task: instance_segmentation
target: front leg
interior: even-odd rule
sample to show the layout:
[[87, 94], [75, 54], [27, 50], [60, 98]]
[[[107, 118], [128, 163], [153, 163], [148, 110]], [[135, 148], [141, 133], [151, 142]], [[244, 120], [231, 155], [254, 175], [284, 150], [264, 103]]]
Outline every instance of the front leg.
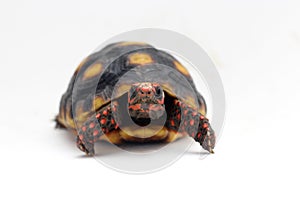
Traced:
[[106, 106], [99, 111], [98, 111], [87, 120], [78, 131], [77, 142], [77, 147], [88, 155], [93, 155], [95, 154], [94, 147], [94, 143], [99, 140], [99, 139], [102, 135], [118, 129], [119, 126], [114, 118], [113, 114], [117, 109], [117, 104], [115, 103], [111, 105], [110, 104]]
[[214, 153], [213, 148], [214, 150], [216, 140], [216, 136], [213, 130], [210, 125], [209, 120], [203, 115], [194, 109], [182, 102], [178, 100], [174, 100], [174, 104], [171, 108], [166, 125], [169, 129], [183, 133], [187, 133], [190, 136], [196, 141], [199, 142], [202, 147], [210, 153]]

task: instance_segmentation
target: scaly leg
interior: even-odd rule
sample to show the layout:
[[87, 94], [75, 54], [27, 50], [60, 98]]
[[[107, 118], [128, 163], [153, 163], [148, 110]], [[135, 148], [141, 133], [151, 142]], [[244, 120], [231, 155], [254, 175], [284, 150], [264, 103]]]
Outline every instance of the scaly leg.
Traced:
[[117, 109], [117, 104], [115, 101], [112, 105], [110, 104], [103, 108], [87, 120], [78, 131], [77, 142], [77, 147], [88, 155], [93, 155], [95, 154], [94, 147], [94, 143], [99, 140], [99, 139], [102, 135], [112, 131], [117, 130], [119, 126], [114, 118], [113, 114]]
[[174, 100], [173, 106], [171, 106], [169, 115], [166, 123], [166, 127], [172, 130], [182, 133], [186, 133], [190, 136], [196, 141], [200, 143], [203, 148], [211, 153], [215, 153], [213, 151], [215, 145], [216, 137], [215, 133], [211, 127], [208, 119], [203, 115], [189, 106], [182, 102], [178, 100]]

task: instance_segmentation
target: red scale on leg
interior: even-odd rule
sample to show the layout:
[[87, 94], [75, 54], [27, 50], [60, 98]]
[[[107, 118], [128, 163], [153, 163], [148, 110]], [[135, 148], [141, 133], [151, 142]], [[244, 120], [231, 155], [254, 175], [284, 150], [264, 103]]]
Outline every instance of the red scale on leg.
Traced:
[[95, 123], [93, 122], [91, 122], [89, 126], [89, 128], [93, 129], [95, 127]]
[[104, 118], [100, 120], [100, 122], [103, 126], [106, 122], [106, 119]]
[[184, 115], [187, 115], [188, 114], [188, 110], [186, 110], [188, 109], [184, 110]]
[[103, 116], [104, 114], [106, 116], [108, 113], [107, 109], [106, 111], [105, 109], [103, 112]]
[[[94, 153], [94, 143], [99, 140], [102, 135], [114, 130], [118, 129], [118, 126], [111, 111], [113, 108], [109, 107], [112, 105], [107, 105], [107, 107], [102, 110], [89, 118], [84, 124], [79, 131], [79, 133], [77, 137], [77, 144], [78, 148], [85, 152], [85, 153], [89, 155], [93, 155]], [[117, 107], [115, 107], [116, 112], [117, 111]]]
[[99, 133], [99, 131], [98, 130], [94, 130], [93, 132], [93, 136], [97, 136]]
[[171, 126], [175, 126], [175, 124], [174, 120], [172, 120], [170, 121], [171, 125]]
[[194, 121], [193, 118], [190, 122], [190, 125], [193, 126], [194, 125]]
[[201, 135], [201, 133], [198, 133], [197, 136], [198, 139], [200, 139]]
[[[215, 134], [213, 130], [211, 128], [207, 118], [199, 112], [184, 103], [179, 101], [180, 100], [175, 100], [174, 103], [171, 108], [169, 118], [169, 123], [166, 124], [170, 129], [181, 132], [186, 133], [193, 138], [202, 145], [203, 148], [211, 153], [213, 153], [213, 149], [215, 144]], [[173, 124], [171, 120], [176, 120], [175, 126], [173, 126]], [[193, 129], [197, 127], [197, 131]], [[209, 137], [205, 137], [208, 133]]]

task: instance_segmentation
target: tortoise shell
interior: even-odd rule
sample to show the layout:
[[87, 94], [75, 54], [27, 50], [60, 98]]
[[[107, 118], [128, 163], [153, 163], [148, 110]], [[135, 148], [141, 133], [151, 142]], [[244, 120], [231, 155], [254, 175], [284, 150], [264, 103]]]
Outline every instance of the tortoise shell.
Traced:
[[119, 42], [108, 45], [101, 50], [94, 53], [85, 58], [77, 68], [71, 79], [67, 90], [62, 97], [60, 104], [60, 111], [57, 120], [63, 126], [70, 129], [76, 130], [76, 126], [79, 127], [96, 111], [113, 100], [128, 92], [132, 83], [139, 82], [159, 82], [165, 92], [176, 97], [193, 108], [197, 109], [201, 114], [206, 115], [206, 106], [203, 96], [197, 91], [191, 76], [186, 68], [176, 59], [171, 55], [164, 51], [155, 48], [149, 44], [136, 42]]

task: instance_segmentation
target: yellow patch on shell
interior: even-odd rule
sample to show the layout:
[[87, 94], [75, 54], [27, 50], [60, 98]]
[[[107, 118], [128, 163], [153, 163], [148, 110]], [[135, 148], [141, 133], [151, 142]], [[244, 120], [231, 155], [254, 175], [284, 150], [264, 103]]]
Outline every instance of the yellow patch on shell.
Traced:
[[202, 105], [201, 107], [200, 105], [199, 111], [201, 114], [205, 116], [206, 114], [206, 110], [204, 105]]
[[122, 138], [126, 141], [137, 142], [158, 141], [162, 140], [166, 138], [168, 134], [168, 132], [166, 128], [162, 128], [154, 126], [153, 126], [148, 127], [135, 129], [132, 127], [123, 127], [120, 131], [119, 133]]
[[133, 85], [124, 84], [120, 84], [117, 89], [113, 92], [116, 93], [112, 96], [116, 97], [119, 97], [129, 91], [132, 86]]
[[143, 53], [134, 53], [130, 55], [129, 56], [129, 62], [130, 64], [143, 65], [153, 63], [153, 59], [152, 58], [149, 54]]
[[165, 128], [162, 129], [155, 134], [155, 135], [151, 137], [151, 141], [159, 141], [165, 139], [168, 135], [168, 130]]
[[169, 130], [168, 133], [168, 135], [166, 139], [165, 140], [166, 143], [169, 143], [174, 141], [184, 136], [182, 135], [184, 134], [171, 130]]
[[186, 96], [184, 100], [185, 103], [189, 105], [193, 108], [195, 109], [197, 107], [196, 104], [197, 106], [196, 101], [198, 99], [194, 99], [198, 97], [193, 98], [192, 96]]
[[100, 74], [103, 68], [102, 64], [100, 63], [96, 63], [94, 64], [86, 69], [86, 70], [83, 75], [83, 79], [85, 80], [96, 76]]
[[108, 133], [107, 133], [104, 135], [100, 136], [100, 140], [103, 140], [109, 142], [113, 144], [117, 144], [118, 145], [122, 143], [123, 141], [123, 140], [119, 133], [119, 130], [115, 130], [117, 131], [112, 131]]
[[91, 109], [95, 109], [91, 111], [97, 110], [105, 103], [104, 99], [98, 96], [96, 96], [93, 101], [93, 106], [95, 106]]
[[75, 115], [78, 128], [79, 127], [87, 120], [88, 116], [90, 113], [89, 111], [85, 111], [83, 108], [83, 105], [84, 101], [81, 101], [77, 103], [75, 110]]
[[173, 88], [174, 88], [170, 83], [166, 82], [162, 83], [161, 85], [163, 89], [164, 90], [168, 92], [170, 94], [174, 94]]
[[137, 45], [148, 45], [146, 43], [142, 42], [135, 42], [131, 41], [127, 41], [125, 42], [121, 42], [117, 45], [122, 46]]
[[191, 76], [190, 75], [187, 69], [181, 64], [177, 61], [174, 61], [174, 64], [177, 70], [178, 70], [183, 74], [187, 76]]
[[84, 62], [85, 64], [88, 58], [87, 56], [86, 58], [82, 60], [76, 69], [75, 73], [78, 73], [81, 68], [84, 64]]

